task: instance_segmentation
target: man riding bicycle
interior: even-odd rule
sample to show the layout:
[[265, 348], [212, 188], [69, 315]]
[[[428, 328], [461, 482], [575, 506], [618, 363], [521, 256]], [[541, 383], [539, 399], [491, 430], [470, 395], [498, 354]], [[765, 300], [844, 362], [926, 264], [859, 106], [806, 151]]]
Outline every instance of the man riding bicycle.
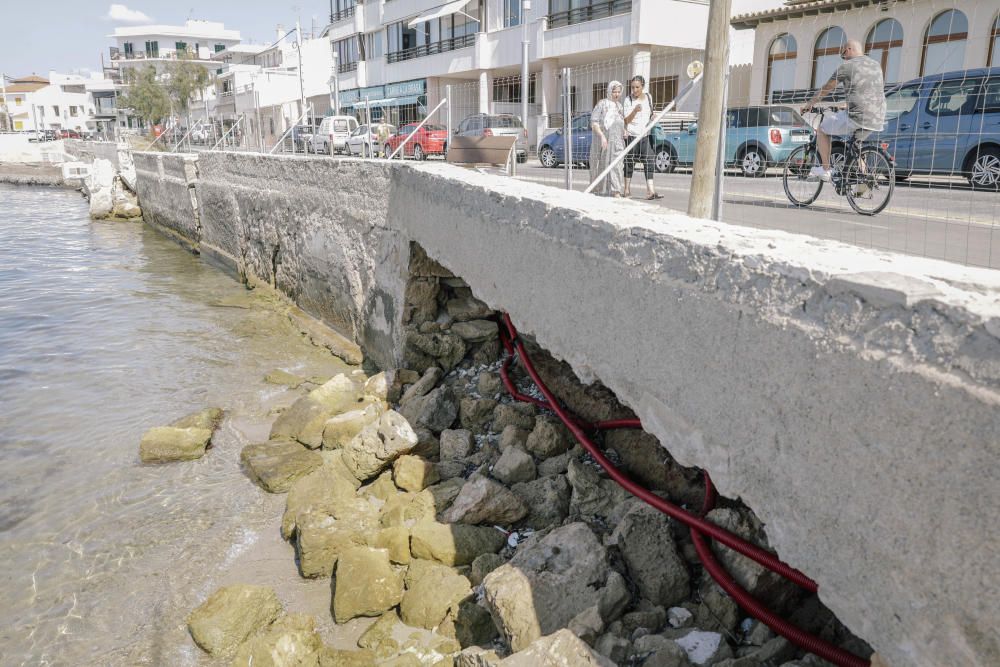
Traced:
[[817, 131], [817, 147], [821, 160], [821, 166], [815, 166], [810, 171], [810, 176], [825, 181], [831, 181], [831, 157], [832, 147], [831, 136], [852, 135], [859, 130], [870, 132], [880, 131], [884, 128], [886, 112], [883, 74], [879, 63], [866, 55], [860, 42], [856, 40], [849, 40], [842, 49], [841, 56], [844, 60], [833, 75], [802, 109], [804, 114], [815, 106], [817, 102], [832, 92], [839, 84], [843, 84], [847, 109], [826, 115]]

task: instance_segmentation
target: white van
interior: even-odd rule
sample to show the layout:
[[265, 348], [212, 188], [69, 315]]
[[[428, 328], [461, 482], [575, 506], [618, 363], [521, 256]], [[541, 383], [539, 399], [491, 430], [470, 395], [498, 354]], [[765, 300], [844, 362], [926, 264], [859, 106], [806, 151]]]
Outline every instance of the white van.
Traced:
[[314, 153], [323, 153], [331, 155], [335, 152], [342, 152], [346, 150], [347, 141], [350, 136], [358, 127], [358, 121], [353, 116], [328, 116], [323, 119], [319, 128], [312, 138], [312, 149]]

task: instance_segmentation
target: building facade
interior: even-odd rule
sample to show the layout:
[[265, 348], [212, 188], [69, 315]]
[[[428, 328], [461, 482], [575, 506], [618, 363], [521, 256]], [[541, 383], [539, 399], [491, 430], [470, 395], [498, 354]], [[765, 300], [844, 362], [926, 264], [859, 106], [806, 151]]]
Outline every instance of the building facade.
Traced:
[[71, 130], [81, 133], [99, 133], [103, 130], [102, 121], [110, 119], [113, 129], [114, 111], [108, 112], [107, 102], [102, 101], [99, 112], [97, 97], [101, 90], [110, 88], [113, 97], [113, 84], [96, 75], [90, 78], [79, 75], [50, 72], [48, 77], [33, 75], [14, 79], [6, 83], [0, 91], [9, 119], [10, 130], [30, 132], [48, 130]]
[[151, 64], [161, 73], [168, 63], [183, 59], [201, 64], [212, 71], [219, 66], [211, 57], [241, 42], [239, 30], [226, 29], [223, 23], [188, 19], [183, 26], [157, 25], [118, 27], [110, 37], [117, 43], [110, 50], [110, 67], [122, 70]]
[[755, 29], [754, 66], [747, 93], [752, 103], [805, 101], [825, 82], [840, 63], [839, 49], [847, 39], [858, 39], [864, 46], [867, 54], [881, 63], [887, 86], [938, 73], [1000, 65], [1000, 4], [978, 0], [910, 0], [906, 2], [888, 2], [877, 0], [814, 0], [786, 2], [783, 7], [734, 17], [732, 24], [737, 29]]

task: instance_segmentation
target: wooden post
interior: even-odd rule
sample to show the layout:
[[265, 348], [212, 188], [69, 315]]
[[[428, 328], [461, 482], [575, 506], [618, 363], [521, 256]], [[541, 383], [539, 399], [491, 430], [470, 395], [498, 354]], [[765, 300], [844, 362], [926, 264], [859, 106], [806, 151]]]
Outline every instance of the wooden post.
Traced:
[[712, 216], [717, 184], [717, 170], [721, 170], [720, 159], [720, 142], [724, 124], [724, 104], [727, 68], [729, 59], [729, 24], [731, 12], [731, 0], [713, 0], [709, 5], [709, 14], [706, 47], [705, 73], [702, 82], [702, 94], [698, 117], [698, 131], [695, 160], [688, 209], [688, 214], [693, 217], [708, 218]]

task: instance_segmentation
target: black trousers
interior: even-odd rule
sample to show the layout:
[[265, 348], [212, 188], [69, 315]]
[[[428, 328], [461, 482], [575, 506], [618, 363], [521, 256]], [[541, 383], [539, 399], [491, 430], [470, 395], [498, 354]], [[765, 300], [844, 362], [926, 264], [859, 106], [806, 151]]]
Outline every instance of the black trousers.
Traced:
[[[655, 164], [655, 156], [652, 149], [650, 137], [646, 136], [641, 139], [629, 152], [624, 160], [624, 177], [629, 180], [632, 176], [637, 164], [641, 164], [646, 180], [653, 179]], [[631, 142], [635, 137], [629, 137], [627, 141]]]

